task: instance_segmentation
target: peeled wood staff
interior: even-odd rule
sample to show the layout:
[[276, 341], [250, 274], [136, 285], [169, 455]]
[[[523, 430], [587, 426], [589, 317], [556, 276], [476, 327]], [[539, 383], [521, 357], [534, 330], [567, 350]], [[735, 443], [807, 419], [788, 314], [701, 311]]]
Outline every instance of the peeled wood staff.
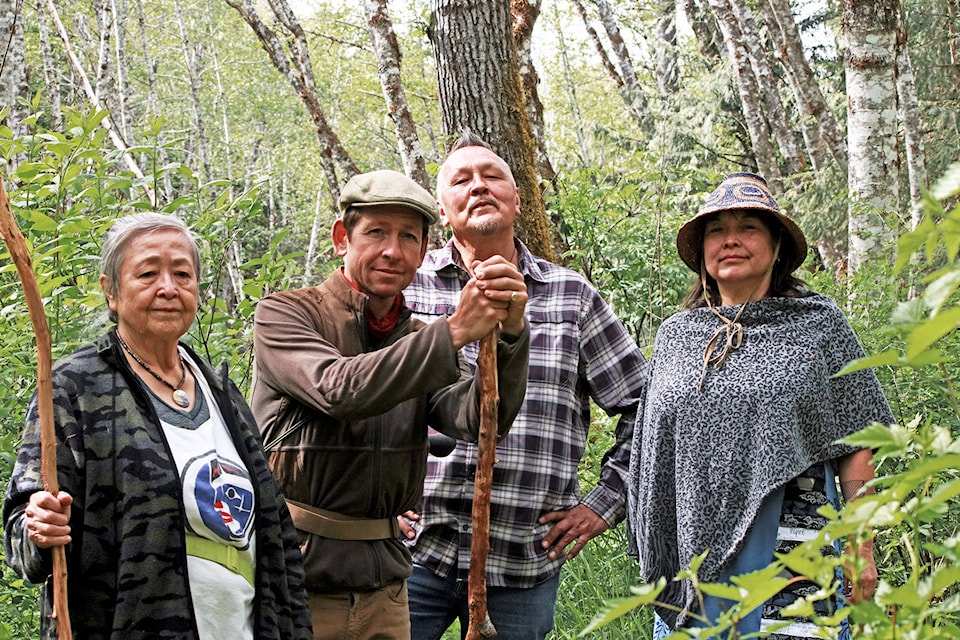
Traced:
[[[53, 416], [52, 363], [51, 336], [42, 301], [25, 240], [18, 227], [12, 213], [2, 177], [0, 177], [0, 231], [19, 274], [36, 339], [38, 354], [38, 411], [40, 423], [41, 458], [41, 477], [45, 490], [56, 496], [59, 491], [56, 455], [56, 440]], [[72, 639], [67, 596], [67, 567], [64, 546], [53, 546], [51, 550], [53, 563], [54, 611], [52, 617], [57, 621], [58, 639]]]
[[472, 509], [472, 530], [471, 559], [468, 577], [468, 599], [469, 619], [466, 640], [494, 639], [498, 634], [488, 615], [485, 568], [486, 560], [489, 550], [490, 498], [498, 428], [498, 412], [499, 402], [497, 360], [498, 329], [496, 328], [481, 340], [477, 363], [481, 383], [480, 430], [478, 441], [478, 457]]

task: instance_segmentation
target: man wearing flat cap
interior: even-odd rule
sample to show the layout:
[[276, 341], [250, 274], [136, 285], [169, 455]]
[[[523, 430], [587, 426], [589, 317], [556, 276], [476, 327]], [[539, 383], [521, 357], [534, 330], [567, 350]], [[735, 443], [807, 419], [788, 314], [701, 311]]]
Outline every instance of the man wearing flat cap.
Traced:
[[475, 264], [455, 312], [444, 320], [426, 325], [412, 318], [401, 292], [412, 280], [426, 253], [428, 227], [439, 219], [433, 196], [401, 173], [383, 170], [354, 176], [343, 188], [339, 201], [341, 216], [332, 227], [332, 241], [344, 264], [318, 286], [272, 294], [259, 302], [255, 316], [255, 368], [251, 405], [261, 429], [271, 468], [279, 481], [300, 535], [315, 638], [410, 638], [406, 580], [412, 570], [411, 557], [400, 538], [396, 517], [413, 507], [421, 495], [427, 460], [428, 426], [453, 437], [476, 441], [479, 432], [480, 384], [460, 357], [459, 349], [498, 328], [499, 424], [503, 436], [524, 401], [530, 331], [524, 316], [527, 294], [523, 278], [513, 264], [499, 256]]

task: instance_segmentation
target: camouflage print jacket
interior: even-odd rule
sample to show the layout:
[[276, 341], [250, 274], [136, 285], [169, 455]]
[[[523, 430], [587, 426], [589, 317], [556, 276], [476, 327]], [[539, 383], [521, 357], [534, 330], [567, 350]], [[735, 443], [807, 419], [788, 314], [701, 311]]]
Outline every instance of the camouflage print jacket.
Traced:
[[[116, 342], [114, 330], [57, 363], [53, 369], [54, 417], [56, 427], [59, 484], [74, 497], [71, 516], [72, 540], [67, 549], [70, 616], [75, 638], [198, 638], [187, 576], [184, 519], [178, 474], [151, 401], [131, 371]], [[312, 638], [309, 612], [306, 606], [300, 550], [285, 502], [264, 458], [255, 422], [239, 390], [228, 379], [225, 367], [219, 375], [191, 351], [192, 358], [201, 366], [256, 490], [257, 563], [254, 630], [256, 639]], [[50, 553], [38, 550], [24, 535], [24, 510], [31, 494], [41, 488], [38, 415], [35, 394], [29, 408], [22, 445], [3, 506], [6, 560], [26, 581], [45, 583], [43, 603], [51, 602]], [[43, 616], [42, 638], [56, 638], [56, 623]]]

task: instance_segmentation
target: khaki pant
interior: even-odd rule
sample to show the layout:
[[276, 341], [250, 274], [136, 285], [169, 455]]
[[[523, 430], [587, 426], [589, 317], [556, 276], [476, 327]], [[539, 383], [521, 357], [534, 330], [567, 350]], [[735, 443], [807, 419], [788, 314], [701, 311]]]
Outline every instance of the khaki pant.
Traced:
[[330, 593], [309, 593], [308, 598], [312, 619], [315, 640], [410, 640], [410, 623], [406, 580], [393, 583], [381, 589], [373, 591]]

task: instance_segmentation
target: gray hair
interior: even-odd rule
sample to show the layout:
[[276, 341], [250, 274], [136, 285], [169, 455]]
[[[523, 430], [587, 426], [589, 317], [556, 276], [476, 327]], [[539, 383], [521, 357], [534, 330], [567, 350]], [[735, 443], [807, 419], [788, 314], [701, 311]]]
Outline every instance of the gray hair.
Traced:
[[[172, 230], [180, 232], [190, 242], [196, 275], [199, 280], [201, 264], [199, 244], [195, 235], [184, 222], [175, 216], [152, 212], [147, 212], [123, 216], [115, 221], [105, 236], [100, 259], [101, 273], [105, 276], [104, 289], [105, 293], [112, 296], [117, 296], [120, 271], [126, 255], [126, 249], [133, 238], [144, 233], [160, 230]], [[109, 317], [111, 321], [117, 322], [118, 318], [111, 310]]]
[[495, 151], [490, 144], [468, 127], [463, 127], [459, 136], [451, 142], [447, 153], [448, 155], [462, 148], [475, 146], [485, 148], [491, 151]]

